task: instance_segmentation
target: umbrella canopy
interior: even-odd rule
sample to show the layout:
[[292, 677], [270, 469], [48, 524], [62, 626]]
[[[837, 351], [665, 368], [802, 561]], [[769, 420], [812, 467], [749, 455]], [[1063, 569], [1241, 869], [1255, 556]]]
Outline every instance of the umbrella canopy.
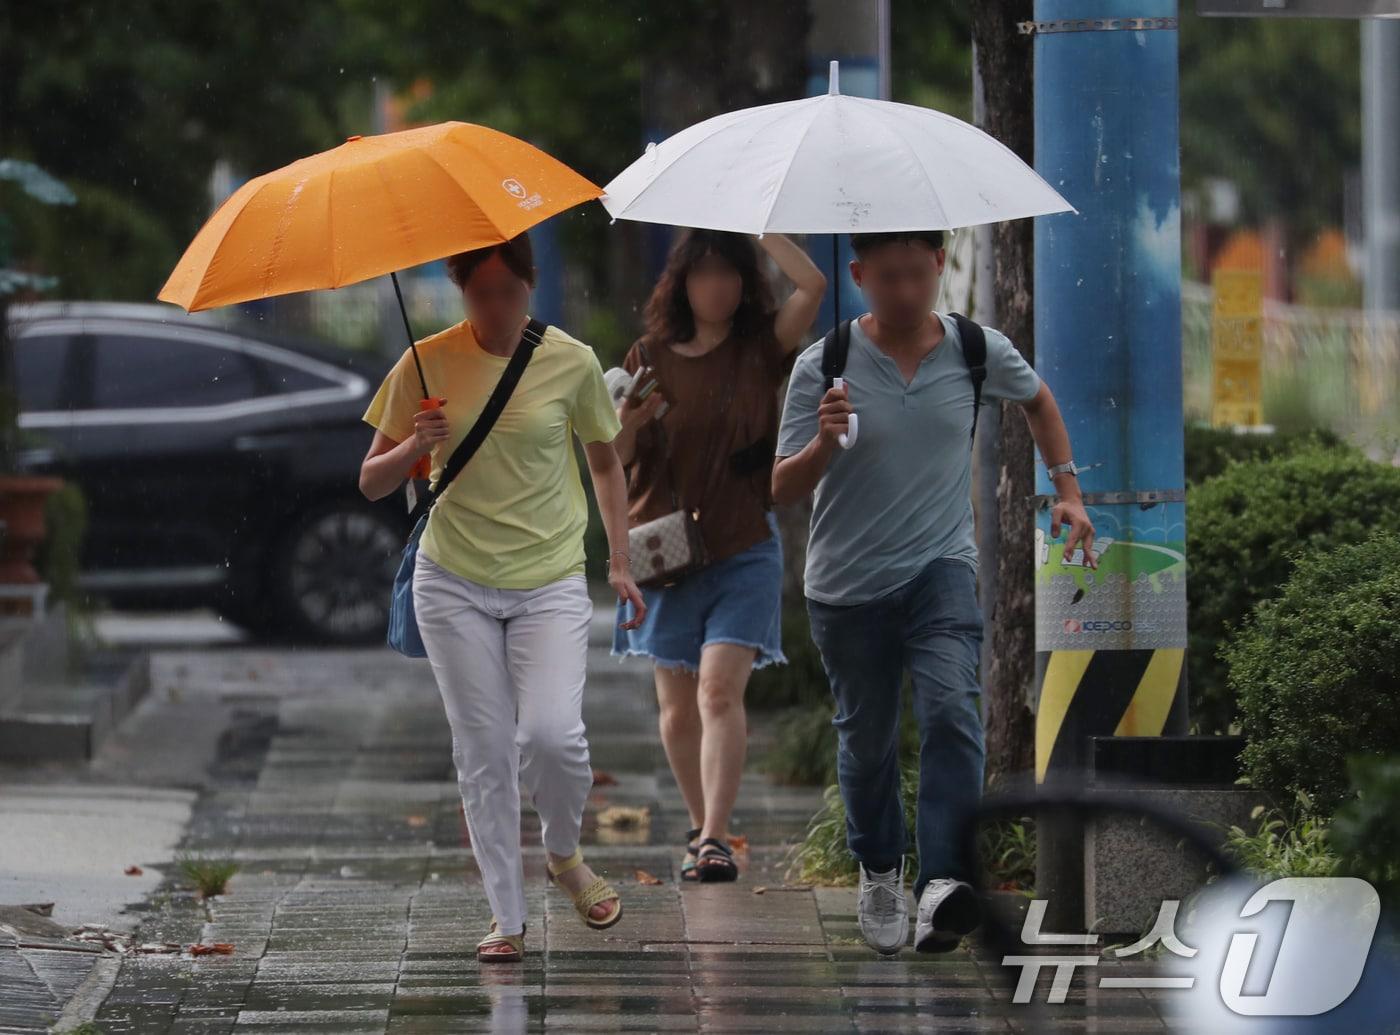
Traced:
[[336, 148], [304, 158], [245, 183], [224, 202], [195, 237], [157, 297], [192, 311], [298, 291], [339, 287], [474, 248], [500, 243], [564, 210], [601, 195], [601, 188], [527, 142], [487, 127], [459, 122], [445, 123], [374, 136], [354, 136]]
[[615, 218], [748, 233], [838, 233], [949, 229], [1072, 210], [1072, 206], [1013, 152], [985, 132], [952, 116], [918, 106], [840, 95], [838, 62], [832, 62], [829, 93], [821, 96], [745, 109], [707, 119], [653, 146], [609, 183], [602, 203]]

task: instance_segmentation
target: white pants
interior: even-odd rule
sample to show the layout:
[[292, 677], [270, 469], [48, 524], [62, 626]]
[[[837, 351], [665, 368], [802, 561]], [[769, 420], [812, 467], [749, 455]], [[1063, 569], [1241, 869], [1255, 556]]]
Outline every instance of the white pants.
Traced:
[[429, 560], [419, 549], [413, 584], [416, 621], [442, 697], [453, 737], [453, 755], [471, 841], [489, 903], [502, 933], [519, 934], [526, 917], [520, 837], [520, 783], [524, 785], [541, 820], [544, 848], [556, 856], [570, 856], [577, 848], [585, 803], [593, 780], [581, 711], [592, 604], [582, 573], [530, 590], [495, 589], [462, 577]]

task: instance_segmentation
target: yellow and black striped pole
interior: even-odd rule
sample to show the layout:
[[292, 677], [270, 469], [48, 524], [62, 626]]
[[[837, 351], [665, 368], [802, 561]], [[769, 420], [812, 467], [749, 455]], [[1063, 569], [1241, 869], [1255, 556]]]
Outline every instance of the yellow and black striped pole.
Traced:
[[1036, 729], [1036, 782], [1043, 782], [1050, 771], [1081, 770], [1087, 765], [1086, 750], [1091, 736], [1157, 736], [1180, 731], [1172, 720], [1174, 711], [1184, 705], [1185, 649], [1181, 647], [1116, 649], [1054, 649], [1037, 653], [1037, 682], [1040, 687]]

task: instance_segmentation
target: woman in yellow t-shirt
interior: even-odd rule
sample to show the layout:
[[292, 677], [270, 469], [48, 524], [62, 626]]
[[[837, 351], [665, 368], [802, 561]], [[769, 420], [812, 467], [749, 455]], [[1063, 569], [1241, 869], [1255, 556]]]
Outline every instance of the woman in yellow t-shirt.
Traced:
[[[587, 507], [572, 438], [581, 439], [610, 546], [609, 581], [620, 598], [637, 604], [639, 623], [644, 601], [628, 570], [626, 486], [612, 441], [621, 428], [594, 351], [551, 325], [529, 360], [517, 387], [483, 444], [434, 505], [419, 544], [413, 586], [416, 621], [452, 727], [454, 759], [471, 841], [494, 918], [476, 953], [481, 961], [521, 960], [526, 914], [520, 847], [520, 781], [540, 814], [548, 871], [570, 896], [586, 925], [600, 930], [617, 922], [623, 910], [617, 892], [583, 862], [578, 850], [581, 819], [593, 778], [581, 714], [591, 606], [583, 571]], [[445, 402], [437, 409], [419, 411], [420, 383], [412, 352], [407, 349], [382, 383], [363, 418], [377, 430], [361, 469], [360, 488], [370, 500], [384, 497], [402, 485], [420, 456], [431, 454], [433, 483], [483, 408], [519, 341], [526, 322], [535, 273], [529, 239], [523, 234], [506, 243], [459, 254], [447, 260], [449, 274], [462, 292], [469, 318], [416, 344], [424, 379]]]

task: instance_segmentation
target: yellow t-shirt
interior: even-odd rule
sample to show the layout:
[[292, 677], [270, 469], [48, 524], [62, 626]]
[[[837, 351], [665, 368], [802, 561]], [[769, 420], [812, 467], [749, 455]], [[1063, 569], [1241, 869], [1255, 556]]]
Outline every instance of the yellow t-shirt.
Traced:
[[[508, 403], [478, 451], [446, 489], [432, 510], [418, 548], [443, 568], [479, 583], [501, 589], [533, 589], [584, 570], [583, 536], [587, 520], [587, 507], [571, 433], [584, 442], [611, 441], [621, 429], [594, 350], [550, 325], [526, 367]], [[437, 484], [445, 463], [477, 418], [509, 360], [481, 349], [467, 320], [416, 343], [429, 393], [442, 399], [452, 434], [432, 450], [431, 484]], [[399, 443], [410, 437], [423, 393], [411, 351], [406, 349], [372, 399], [362, 419]]]

